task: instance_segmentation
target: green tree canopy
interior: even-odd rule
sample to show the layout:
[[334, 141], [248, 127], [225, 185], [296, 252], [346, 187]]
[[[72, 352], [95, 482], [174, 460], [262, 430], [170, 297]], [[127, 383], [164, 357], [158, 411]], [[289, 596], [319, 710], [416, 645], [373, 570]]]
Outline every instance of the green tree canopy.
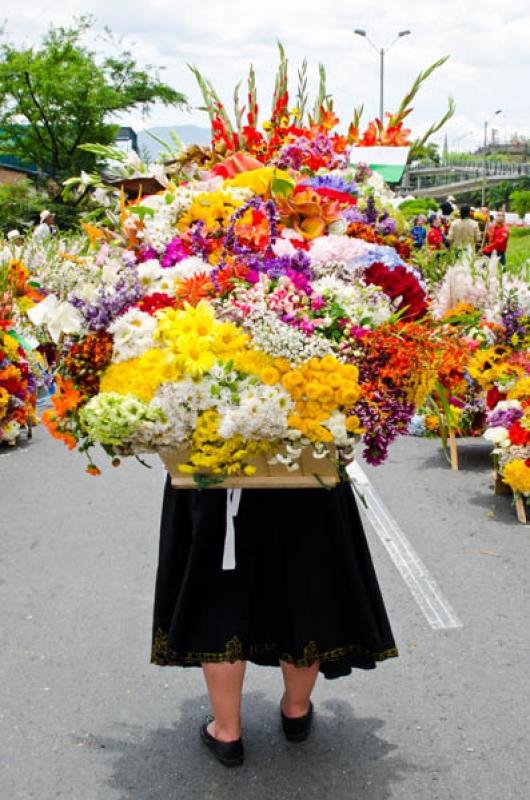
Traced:
[[512, 192], [509, 197], [510, 203], [510, 207], [523, 219], [526, 213], [530, 212], [530, 191], [519, 189]]
[[85, 16], [75, 20], [70, 27], [50, 27], [39, 47], [18, 48], [8, 42], [0, 45], [0, 153], [13, 155], [34, 165], [57, 180], [84, 170], [89, 171], [95, 169], [97, 156], [79, 149], [79, 145], [90, 142], [109, 144], [114, 141], [118, 127], [113, 121], [117, 115], [135, 108], [146, 114], [154, 103], [159, 102], [167, 106], [184, 106], [187, 98], [160, 80], [158, 73], [153, 67], [138, 69], [131, 51], [116, 47], [116, 55], [101, 56], [86, 45], [82, 39], [93, 25], [93, 18]]

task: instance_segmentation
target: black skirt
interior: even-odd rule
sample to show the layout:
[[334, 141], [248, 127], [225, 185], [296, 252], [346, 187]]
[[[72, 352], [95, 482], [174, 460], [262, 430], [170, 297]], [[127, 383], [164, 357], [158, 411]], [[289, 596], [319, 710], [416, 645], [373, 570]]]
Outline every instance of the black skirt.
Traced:
[[341, 484], [333, 490], [317, 489], [243, 490], [235, 525], [236, 569], [224, 571], [222, 567], [226, 521], [227, 490], [175, 490], [167, 478], [164, 496], [154, 613], [152, 663], [163, 666], [198, 666], [204, 662], [230, 662], [247, 659], [258, 665], [278, 666], [280, 659], [300, 667], [318, 662], [326, 679], [350, 674], [353, 667], [371, 669], [379, 661], [398, 655], [350, 484]]

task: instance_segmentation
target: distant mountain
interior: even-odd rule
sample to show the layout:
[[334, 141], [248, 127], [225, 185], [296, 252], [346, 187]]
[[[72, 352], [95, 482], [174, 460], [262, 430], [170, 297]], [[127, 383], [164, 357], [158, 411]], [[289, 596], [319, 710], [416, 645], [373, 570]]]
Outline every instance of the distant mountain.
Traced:
[[194, 125], [176, 125], [172, 127], [166, 126], [158, 126], [138, 132], [138, 145], [142, 155], [145, 150], [149, 152], [150, 160], [156, 160], [163, 148], [159, 143], [149, 136], [149, 132], [153, 134], [158, 138], [171, 145], [171, 139], [170, 134], [173, 130], [184, 144], [193, 144], [206, 145], [210, 143], [211, 137], [210, 129]]

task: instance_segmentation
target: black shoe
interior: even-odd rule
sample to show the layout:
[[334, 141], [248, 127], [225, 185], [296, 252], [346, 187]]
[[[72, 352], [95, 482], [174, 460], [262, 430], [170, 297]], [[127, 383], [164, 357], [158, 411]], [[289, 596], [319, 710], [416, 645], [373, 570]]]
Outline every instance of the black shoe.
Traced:
[[313, 715], [313, 705], [310, 701], [308, 711], [304, 716], [295, 718], [286, 717], [283, 712], [280, 705], [282, 727], [285, 735], [288, 740], [292, 742], [301, 742], [307, 739], [310, 732]]
[[221, 764], [226, 767], [234, 767], [239, 766], [243, 763], [244, 755], [243, 743], [241, 738], [231, 742], [225, 742], [218, 740], [208, 732], [207, 727], [214, 718], [208, 717], [205, 723], [201, 726], [200, 735], [202, 742], [206, 745]]

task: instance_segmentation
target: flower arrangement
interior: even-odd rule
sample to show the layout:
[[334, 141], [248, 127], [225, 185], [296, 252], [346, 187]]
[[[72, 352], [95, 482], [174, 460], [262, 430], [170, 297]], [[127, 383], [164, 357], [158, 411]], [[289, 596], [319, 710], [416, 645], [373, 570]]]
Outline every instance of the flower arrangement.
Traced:
[[493, 453], [497, 458], [497, 465], [503, 480], [515, 493], [530, 497], [530, 372], [516, 379], [508, 390], [489, 413], [487, 419], [487, 428], [483, 436], [495, 446]]
[[418, 270], [407, 262], [406, 248], [388, 247], [389, 238], [398, 234], [397, 222], [372, 194], [359, 190], [368, 173], [348, 167], [347, 138], [330, 132], [338, 121], [322, 95], [307, 126], [302, 125], [304, 96], [299, 114], [287, 111], [286, 64], [283, 54], [267, 136], [257, 133], [257, 107], [251, 70], [247, 125], [232, 126], [212, 86], [196, 72], [212, 121], [213, 145], [209, 158], [183, 159], [186, 169], [165, 177], [162, 191], [127, 201], [124, 194], [105, 222], [85, 224], [85, 243], [75, 256], [80, 262], [80, 280], [56, 292], [48, 280], [49, 295], [29, 313], [34, 324], [48, 331], [60, 350], [57, 390], [43, 420], [52, 435], [89, 455], [88, 472], [98, 473], [90, 452], [98, 443], [117, 465], [122, 456], [171, 451], [178, 454], [177, 471], [203, 485], [254, 474], [261, 459], [295, 473], [308, 450], [315, 459], [333, 460], [340, 475], [362, 436], [367, 457], [375, 464], [385, 460], [391, 440], [405, 431], [414, 411], [431, 390], [443, 352], [434, 327], [426, 321], [427, 289]]
[[41, 358], [25, 336], [24, 314], [42, 297], [37, 289], [29, 282], [30, 274], [21, 259], [8, 257], [0, 263], [0, 442], [14, 444], [21, 431], [37, 424], [36, 405], [37, 389], [44, 372]]

